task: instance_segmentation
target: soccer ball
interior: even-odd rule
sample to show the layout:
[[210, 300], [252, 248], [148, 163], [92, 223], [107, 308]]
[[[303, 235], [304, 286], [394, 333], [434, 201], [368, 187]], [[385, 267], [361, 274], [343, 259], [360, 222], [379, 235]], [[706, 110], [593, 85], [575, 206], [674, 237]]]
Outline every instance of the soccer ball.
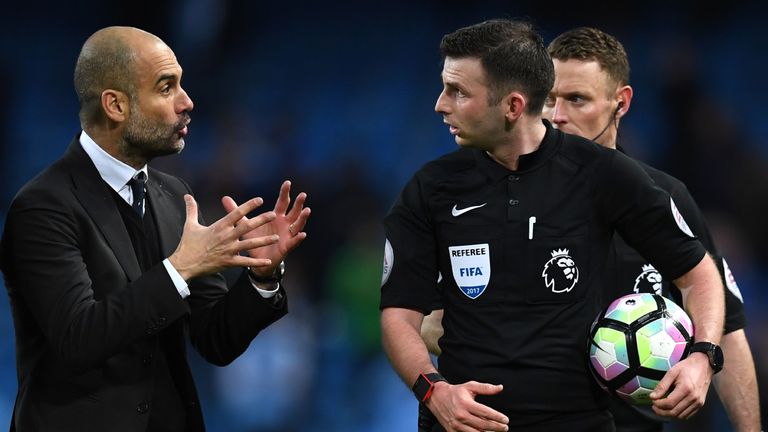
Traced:
[[693, 335], [693, 326], [689, 317], [683, 309], [673, 302], [659, 295], [646, 293], [626, 295], [617, 299], [597, 316], [590, 329], [589, 340], [589, 364], [593, 375], [601, 387], [633, 404], [642, 405], [651, 405], [651, 400], [648, 396], [669, 369], [688, 355]]

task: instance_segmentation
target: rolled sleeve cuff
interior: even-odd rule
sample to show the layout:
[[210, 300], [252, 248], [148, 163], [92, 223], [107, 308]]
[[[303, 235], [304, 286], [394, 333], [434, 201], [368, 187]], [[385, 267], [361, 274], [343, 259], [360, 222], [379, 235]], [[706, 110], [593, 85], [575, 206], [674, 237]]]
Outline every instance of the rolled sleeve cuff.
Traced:
[[173, 266], [167, 258], [163, 262], [163, 263], [173, 283], [182, 299], [187, 298], [190, 294], [188, 285], [178, 272]]

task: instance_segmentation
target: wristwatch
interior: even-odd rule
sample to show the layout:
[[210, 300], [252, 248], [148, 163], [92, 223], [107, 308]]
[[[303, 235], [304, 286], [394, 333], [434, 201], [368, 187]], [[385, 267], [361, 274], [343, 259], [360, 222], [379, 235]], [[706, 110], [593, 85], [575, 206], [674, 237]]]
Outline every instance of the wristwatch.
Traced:
[[248, 268], [249, 272], [249, 276], [251, 280], [257, 283], [261, 283], [265, 284], [272, 283], [277, 283], [281, 282], [285, 272], [285, 266], [284, 261], [281, 261], [278, 266], [273, 273], [273, 274], [267, 277], [261, 277], [256, 274], [251, 268]]
[[427, 374], [420, 374], [416, 381], [412, 387], [412, 390], [419, 401], [423, 403], [429, 399], [433, 391], [435, 383], [442, 381], [448, 382], [443, 376], [438, 373], [431, 373]]
[[690, 353], [698, 352], [705, 353], [709, 359], [709, 363], [715, 374], [722, 370], [724, 363], [724, 358], [722, 350], [718, 345], [708, 342], [695, 342], [690, 349]]

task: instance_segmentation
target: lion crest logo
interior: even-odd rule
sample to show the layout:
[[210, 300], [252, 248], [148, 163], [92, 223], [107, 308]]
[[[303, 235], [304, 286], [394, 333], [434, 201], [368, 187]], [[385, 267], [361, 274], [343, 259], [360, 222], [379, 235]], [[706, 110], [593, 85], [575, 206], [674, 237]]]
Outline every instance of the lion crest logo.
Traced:
[[662, 295], [662, 281], [663, 279], [660, 273], [650, 264], [642, 265], [642, 272], [636, 277], [633, 289], [634, 293], [646, 293]]
[[574, 287], [578, 281], [579, 277], [579, 270], [570, 254], [568, 249], [558, 249], [551, 252], [552, 258], [545, 264], [544, 269], [541, 275], [544, 279], [546, 285], [554, 293], [561, 293], [570, 292]]

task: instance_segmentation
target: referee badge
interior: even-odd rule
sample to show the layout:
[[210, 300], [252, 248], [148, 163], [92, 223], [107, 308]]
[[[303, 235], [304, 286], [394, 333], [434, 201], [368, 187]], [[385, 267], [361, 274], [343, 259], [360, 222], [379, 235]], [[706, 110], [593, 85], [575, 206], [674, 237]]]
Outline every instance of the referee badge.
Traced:
[[670, 201], [671, 209], [673, 216], [680, 230], [690, 237], [696, 238], [692, 232], [689, 226], [685, 220], [675, 204], [673, 199], [670, 196]]
[[381, 285], [383, 286], [387, 281], [391, 273], [394, 262], [394, 255], [392, 246], [389, 240], [386, 238], [384, 255], [383, 262], [383, 269]]
[[744, 302], [743, 298], [737, 283], [734, 276], [729, 267], [724, 257], [722, 260], [725, 278], [726, 286], [729, 290], [739, 301]]
[[480, 244], [457, 246], [448, 247], [453, 276], [459, 288], [468, 298], [475, 299], [481, 295], [485, 290], [489, 282], [491, 273], [490, 258], [490, 249], [488, 243]]

